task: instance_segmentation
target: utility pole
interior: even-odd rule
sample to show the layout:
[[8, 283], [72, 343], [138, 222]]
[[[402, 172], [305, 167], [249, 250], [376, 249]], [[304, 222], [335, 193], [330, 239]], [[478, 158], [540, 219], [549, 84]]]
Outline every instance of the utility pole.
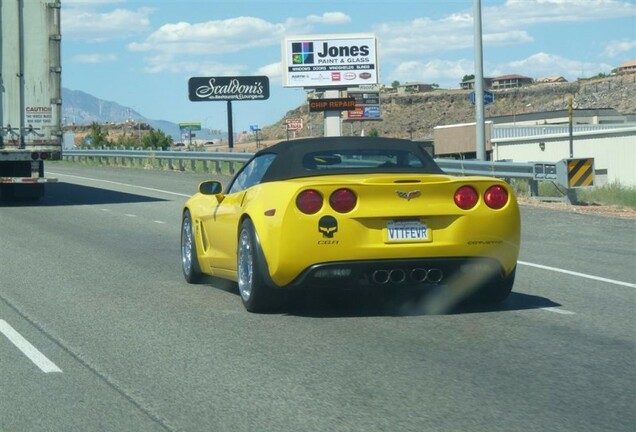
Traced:
[[485, 125], [484, 102], [484, 85], [483, 62], [482, 34], [481, 11], [481, 0], [474, 0], [474, 46], [475, 68], [475, 108], [476, 130], [476, 154], [477, 160], [486, 161], [485, 138]]

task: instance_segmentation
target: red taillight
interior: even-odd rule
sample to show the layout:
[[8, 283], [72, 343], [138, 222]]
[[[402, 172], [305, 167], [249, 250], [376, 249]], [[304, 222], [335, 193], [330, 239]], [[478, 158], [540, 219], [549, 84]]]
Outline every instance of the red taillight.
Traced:
[[318, 191], [314, 190], [305, 190], [299, 194], [296, 200], [296, 204], [298, 209], [302, 212], [306, 214], [314, 214], [318, 212], [321, 208], [323, 204], [323, 197]]
[[33, 161], [36, 161], [40, 159], [40, 154], [35, 152], [33, 152], [32, 154], [31, 152], [31, 157]]
[[496, 209], [500, 209], [506, 205], [508, 201], [508, 193], [504, 187], [496, 185], [489, 188], [484, 195], [484, 200], [487, 205], [491, 208]]
[[355, 207], [357, 202], [357, 198], [354, 192], [349, 189], [344, 188], [334, 191], [331, 195], [329, 201], [332, 208], [336, 211], [340, 213], [346, 213], [350, 211]]
[[464, 210], [472, 209], [476, 204], [478, 200], [478, 194], [474, 188], [470, 186], [462, 186], [455, 192], [454, 196], [454, 200], [457, 206]]
[[48, 160], [50, 156], [49, 153], [45, 152], [44, 152], [40, 154], [41, 159], [44, 160]]

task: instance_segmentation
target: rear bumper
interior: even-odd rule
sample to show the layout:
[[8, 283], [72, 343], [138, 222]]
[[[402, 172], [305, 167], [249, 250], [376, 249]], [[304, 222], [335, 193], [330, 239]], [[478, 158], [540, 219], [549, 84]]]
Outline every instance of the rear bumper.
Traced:
[[315, 264], [306, 269], [295, 279], [289, 284], [279, 288], [297, 289], [303, 287], [329, 287], [360, 288], [378, 286], [413, 286], [436, 285], [450, 283], [454, 280], [470, 278], [479, 281], [502, 279], [507, 276], [501, 264], [495, 259], [491, 258], [460, 257], [458, 258], [433, 258], [377, 260], [345, 261]]

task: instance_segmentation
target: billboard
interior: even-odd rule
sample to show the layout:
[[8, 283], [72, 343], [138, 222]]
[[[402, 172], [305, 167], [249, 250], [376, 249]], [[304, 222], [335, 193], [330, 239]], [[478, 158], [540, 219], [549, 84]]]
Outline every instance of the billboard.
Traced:
[[373, 34], [345, 34], [341, 35], [295, 36], [284, 39], [282, 47], [283, 81], [284, 87], [302, 87], [307, 88], [330, 87], [346, 87], [354, 85], [378, 84], [377, 40]]
[[230, 101], [253, 100], [265, 100], [269, 98], [269, 78], [266, 76], [245, 76], [227, 77], [191, 77], [188, 82], [189, 101]]

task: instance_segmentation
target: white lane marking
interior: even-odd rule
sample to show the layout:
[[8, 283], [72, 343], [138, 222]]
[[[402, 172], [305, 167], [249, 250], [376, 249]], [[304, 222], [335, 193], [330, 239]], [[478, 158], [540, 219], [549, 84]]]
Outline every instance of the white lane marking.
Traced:
[[605, 278], [586, 274], [567, 270], [563, 269], [536, 264], [522, 261], [518, 261], [518, 264], [524, 265], [528, 266], [562, 273], [588, 279], [595, 280], [612, 284], [633, 288], [636, 288], [636, 284]]
[[155, 222], [153, 223], [162, 224], [166, 224], [166, 222], [158, 220], [156, 220], [152, 222]]
[[68, 177], [77, 179], [93, 181], [106, 183], [121, 186], [131, 187], [140, 189], [172, 195], [189, 198], [192, 195], [188, 195], [159, 189], [146, 187], [124, 183], [92, 178], [85, 177], [65, 174], [50, 172], [51, 175], [56, 176]]
[[0, 319], [0, 332], [4, 334], [13, 344], [37, 366], [45, 373], [57, 372], [61, 373], [63, 371], [45, 356], [4, 320]]
[[574, 312], [567, 310], [554, 307], [544, 307], [546, 308], [541, 308], [542, 310], [559, 314], [568, 315], [575, 315], [575, 312]]
[[123, 214], [127, 217], [131, 217], [132, 218], [137, 217], [137, 215], [133, 214]]
[[112, 211], [112, 210], [104, 208], [101, 209], [102, 212], [111, 213]]

